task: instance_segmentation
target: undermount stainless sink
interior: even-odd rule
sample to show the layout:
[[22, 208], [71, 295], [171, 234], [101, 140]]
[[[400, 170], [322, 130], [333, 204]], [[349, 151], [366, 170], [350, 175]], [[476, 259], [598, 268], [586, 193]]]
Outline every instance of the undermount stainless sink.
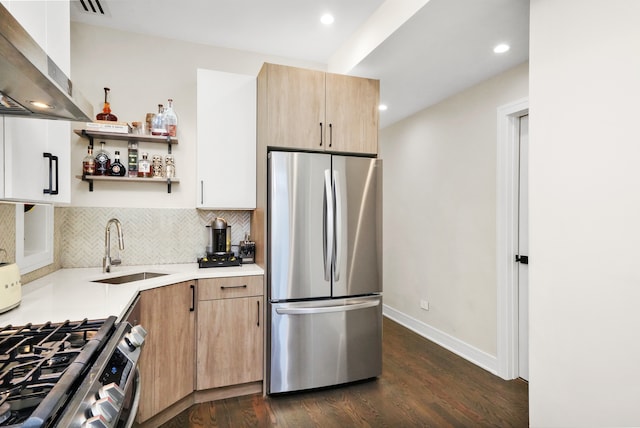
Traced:
[[91, 282], [95, 282], [111, 284], [122, 284], [137, 281], [144, 280], [157, 277], [167, 275], [166, 273], [148, 272], [139, 272], [121, 276], [108, 278], [98, 280], [94, 280]]

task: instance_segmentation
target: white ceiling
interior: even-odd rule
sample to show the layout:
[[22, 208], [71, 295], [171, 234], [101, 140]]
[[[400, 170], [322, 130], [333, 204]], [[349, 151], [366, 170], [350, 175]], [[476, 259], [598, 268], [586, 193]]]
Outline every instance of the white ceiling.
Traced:
[[[528, 59], [529, 0], [226, 0], [99, 0], [106, 13], [102, 16], [81, 12], [80, 0], [74, 0], [71, 10], [72, 21], [175, 39], [328, 64], [331, 57], [355, 33], [368, 25], [378, 25], [366, 22], [383, 3], [400, 7], [410, 1], [426, 4], [351, 70], [349, 74], [381, 79], [381, 101], [390, 107], [386, 112], [381, 112], [381, 128], [386, 126]], [[491, 51], [498, 42], [508, 42], [512, 48], [507, 54], [497, 55]], [[319, 19], [324, 12], [331, 12], [336, 18], [331, 28], [320, 24]]]

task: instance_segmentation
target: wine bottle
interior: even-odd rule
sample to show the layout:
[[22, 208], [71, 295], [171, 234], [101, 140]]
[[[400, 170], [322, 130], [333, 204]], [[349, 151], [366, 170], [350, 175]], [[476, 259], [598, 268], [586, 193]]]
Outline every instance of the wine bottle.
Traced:
[[167, 131], [165, 126], [165, 122], [164, 109], [162, 104], [158, 104], [158, 113], [154, 116], [152, 124], [152, 129], [151, 134], [157, 136], [163, 136], [167, 135]]
[[110, 158], [109, 154], [105, 149], [105, 142], [100, 142], [101, 146], [100, 150], [96, 153], [95, 158], [96, 170], [95, 175], [108, 175], [111, 162], [110, 163]]
[[123, 164], [121, 163], [120, 158], [120, 153], [119, 151], [115, 151], [114, 157], [114, 161], [112, 162], [109, 170], [109, 174], [112, 176], [124, 176], [126, 172], [126, 170]]
[[165, 110], [164, 118], [165, 120], [165, 127], [169, 136], [176, 137], [178, 120], [175, 112], [172, 105], [173, 100], [168, 98], [168, 106]]
[[143, 177], [147, 178], [152, 176], [151, 165], [150, 161], [148, 159], [148, 155], [145, 151], [143, 154], [142, 152], [142, 159], [139, 160], [138, 165], [138, 177]]
[[105, 94], [105, 95], [103, 107], [102, 112], [97, 114], [96, 117], [97, 120], [116, 121], [118, 120], [116, 115], [112, 114], [111, 111], [110, 104], [108, 101], [108, 94], [110, 90], [110, 89], [106, 87], [104, 88]]
[[138, 144], [134, 141], [130, 141], [128, 144], [128, 177], [137, 177], [138, 165]]
[[95, 159], [93, 156], [93, 151], [91, 146], [88, 146], [88, 150], [87, 154], [83, 159], [82, 163], [83, 171], [83, 175], [94, 175], [95, 173]]

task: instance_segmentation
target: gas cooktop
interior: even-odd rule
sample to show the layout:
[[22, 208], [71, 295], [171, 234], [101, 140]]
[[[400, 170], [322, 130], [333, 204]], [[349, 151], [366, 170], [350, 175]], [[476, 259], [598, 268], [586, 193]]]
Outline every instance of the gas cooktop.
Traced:
[[20, 327], [6, 326], [0, 330], [0, 426], [22, 426], [48, 426], [63, 409], [73, 391], [108, 339], [114, 329], [116, 317], [111, 317], [105, 320], [90, 321], [86, 319], [78, 322], [49, 323], [38, 325], [28, 324]]

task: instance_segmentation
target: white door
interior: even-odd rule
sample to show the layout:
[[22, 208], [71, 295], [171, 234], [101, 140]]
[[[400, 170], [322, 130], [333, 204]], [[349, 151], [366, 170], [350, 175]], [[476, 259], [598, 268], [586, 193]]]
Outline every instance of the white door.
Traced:
[[[518, 377], [529, 380], [529, 313], [528, 308], [529, 284], [528, 261], [529, 252], [528, 195], [528, 148], [529, 144], [528, 133], [528, 115], [520, 117], [519, 146], [519, 179], [518, 222], [518, 254], [520, 258], [518, 265]], [[523, 259], [524, 255], [528, 259]]]

